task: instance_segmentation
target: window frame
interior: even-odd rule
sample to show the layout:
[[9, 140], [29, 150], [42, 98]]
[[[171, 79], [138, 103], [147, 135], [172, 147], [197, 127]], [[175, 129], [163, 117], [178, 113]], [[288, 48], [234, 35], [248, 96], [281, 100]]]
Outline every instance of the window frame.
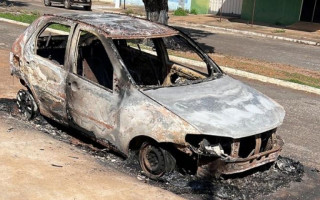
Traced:
[[[63, 21], [61, 22], [60, 20], [53, 18], [54, 19], [50, 19], [44, 22], [44, 25], [39, 26], [37, 30], [36, 29], [35, 34], [33, 38], [33, 43], [32, 41], [34, 48], [33, 46], [32, 52], [34, 56], [45, 60], [56, 66], [65, 70], [67, 70], [68, 66], [69, 51], [70, 49], [71, 42], [76, 25], [73, 22], [69, 21]], [[70, 32], [69, 32], [67, 41], [65, 53], [64, 58], [64, 64], [62, 65], [55, 63], [48, 59], [37, 54], [37, 52], [38, 46], [37, 48], [38, 43], [38, 39], [43, 32], [52, 24], [58, 24], [71, 27], [70, 28]]]
[[[157, 56], [163, 57], [167, 63], [172, 62], [169, 57], [169, 53], [167, 48], [163, 40], [164, 38], [175, 37], [181, 37], [187, 45], [188, 44], [202, 60], [207, 65], [208, 77], [198, 82], [197, 81], [193, 83], [187, 84], [178, 84], [171, 86], [164, 86], [160, 85], [160, 86], [155, 85], [147, 86], [142, 86], [136, 83], [129, 71], [127, 66], [126, 65], [114, 43], [114, 41], [112, 41], [114, 46], [115, 46], [117, 54], [119, 55], [119, 60], [121, 60], [122, 65], [124, 68], [131, 83], [135, 88], [143, 90], [147, 90], [160, 88], [171, 87], [178, 87], [188, 85], [196, 84], [200, 82], [207, 82], [216, 79], [214, 75], [214, 71], [219, 74], [217, 78], [225, 74], [221, 68], [208, 56], [194, 40], [187, 35], [180, 31], [176, 29], [178, 33], [174, 35], [162, 37], [149, 37], [144, 39], [161, 39], [160, 51], [161, 55], [158, 55], [158, 49], [157, 52]], [[141, 39], [142, 38], [121, 38], [127, 40]], [[112, 40], [116, 39], [120, 39], [118, 38], [111, 38]]]
[[[115, 87], [114, 77], [115, 75], [115, 69], [114, 64], [111, 59], [106, 47], [106, 43], [104, 39], [105, 37], [98, 32], [95, 28], [88, 28], [80, 24], [78, 24], [78, 25], [75, 29], [72, 40], [72, 44], [70, 48], [74, 49], [74, 53], [70, 53], [71, 59], [71, 64], [69, 69], [69, 73], [71, 73], [79, 78], [97, 86], [111, 93], [114, 93]], [[113, 68], [112, 83], [112, 89], [108, 88], [82, 76], [77, 73], [77, 66], [78, 52], [78, 48], [79, 40], [81, 36], [81, 31], [85, 31], [90, 33], [96, 36], [101, 42], [108, 57]]]

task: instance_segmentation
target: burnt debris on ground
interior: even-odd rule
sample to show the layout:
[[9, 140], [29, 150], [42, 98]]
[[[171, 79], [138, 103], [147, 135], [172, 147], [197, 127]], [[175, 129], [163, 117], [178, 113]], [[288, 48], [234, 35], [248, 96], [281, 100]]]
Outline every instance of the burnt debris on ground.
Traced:
[[102, 145], [98, 144], [76, 131], [62, 126], [56, 123], [39, 116], [30, 121], [22, 119], [15, 105], [15, 100], [9, 99], [0, 99], [0, 115], [17, 119], [23, 121], [26, 126], [32, 127], [39, 131], [50, 135], [56, 139], [68, 143], [85, 151], [97, 158], [102, 164], [110, 166], [131, 176], [135, 176], [139, 180], [165, 189], [189, 199], [253, 199], [258, 196], [270, 194], [280, 188], [289, 186], [289, 182], [301, 182], [304, 172], [304, 167], [299, 161], [295, 161], [289, 158], [281, 157], [273, 164], [268, 165], [236, 175], [219, 177], [219, 179], [206, 179], [176, 171], [163, 177], [158, 181], [154, 181], [149, 179], [141, 173], [138, 161], [133, 153], [126, 161], [124, 158], [110, 151]]

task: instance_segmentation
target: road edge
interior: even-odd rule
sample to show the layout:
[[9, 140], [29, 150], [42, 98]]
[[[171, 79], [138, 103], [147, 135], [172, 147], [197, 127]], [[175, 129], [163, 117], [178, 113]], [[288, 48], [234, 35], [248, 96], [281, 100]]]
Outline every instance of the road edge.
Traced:
[[[222, 66], [220, 66], [226, 73], [250, 79], [255, 80], [262, 82], [269, 83], [288, 88], [292, 89], [297, 90], [303, 91], [320, 95], [320, 89], [315, 88], [310, 86], [290, 82], [265, 76], [239, 70], [228, 67]], [[0, 21], [14, 24], [24, 26], [29, 26], [29, 24], [15, 21], [13, 20], [2, 18], [0, 16]], [[195, 61], [183, 58], [178, 58], [184, 60], [187, 62], [198, 62], [196, 61]], [[52, 29], [49, 31], [60, 33], [64, 31], [60, 31]]]
[[279, 40], [296, 43], [301, 44], [309, 45], [314, 46], [319, 46], [320, 48], [320, 42], [318, 42], [306, 40], [297, 39], [286, 37], [260, 33], [250, 31], [246, 31], [235, 29], [221, 27], [217, 26], [209, 25], [200, 24], [202, 25], [197, 25], [189, 23], [172, 23], [169, 25], [180, 26], [188, 26], [189, 29], [190, 27], [190, 26], [194, 28], [204, 28], [211, 29], [227, 33], [233, 33], [241, 35], [245, 35], [261, 37], [266, 38]]
[[242, 77], [255, 80], [266, 83], [268, 83], [296, 90], [312, 93], [319, 95], [320, 95], [320, 89], [313, 87], [296, 83], [286, 81], [278, 79], [272, 78], [265, 76], [239, 70], [227, 67], [221, 66], [220, 66], [226, 73]]

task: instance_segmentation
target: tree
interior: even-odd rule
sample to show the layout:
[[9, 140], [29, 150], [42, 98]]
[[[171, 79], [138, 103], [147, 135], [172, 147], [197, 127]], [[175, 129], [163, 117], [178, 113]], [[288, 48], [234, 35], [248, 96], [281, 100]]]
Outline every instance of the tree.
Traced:
[[161, 23], [164, 24], [168, 24], [168, 18], [169, 20], [168, 11], [168, 0], [143, 0], [147, 17], [148, 20]]

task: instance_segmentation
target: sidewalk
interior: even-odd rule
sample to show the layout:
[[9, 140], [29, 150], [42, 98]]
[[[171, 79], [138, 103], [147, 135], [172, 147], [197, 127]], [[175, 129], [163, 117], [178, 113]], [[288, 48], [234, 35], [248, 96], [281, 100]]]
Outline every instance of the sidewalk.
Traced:
[[274, 26], [268, 26], [267, 24], [253, 25], [249, 24], [245, 21], [237, 18], [223, 17], [220, 22], [220, 16], [208, 15], [191, 15], [183, 17], [175, 16], [171, 15], [169, 23], [179, 25], [177, 24], [188, 25], [198, 27], [212, 28], [218, 30], [236, 33], [247, 35], [252, 35], [284, 40], [301, 43], [320, 46], [320, 24], [304, 22], [299, 22], [290, 26], [286, 27]]
[[[267, 24], [258, 24], [252, 25], [248, 22], [244, 20], [232, 17], [222, 17], [221, 22], [219, 16], [211, 15], [198, 15], [178, 16], [174, 16], [171, 11], [169, 14], [169, 25], [182, 26], [187, 26], [195, 28], [203, 28], [216, 30], [225, 32], [229, 32], [238, 34], [247, 35], [277, 39], [304, 44], [320, 46], [320, 24], [315, 23], [303, 22], [299, 22], [290, 26], [286, 27], [276, 26], [277, 25], [271, 26]], [[93, 11], [108, 12], [120, 12], [118, 13], [137, 15], [141, 17], [145, 16], [144, 9], [143, 7], [131, 6], [126, 6], [126, 10], [122, 9], [124, 8], [116, 9], [114, 8], [113, 4], [100, 2], [95, 2], [93, 6]]]

